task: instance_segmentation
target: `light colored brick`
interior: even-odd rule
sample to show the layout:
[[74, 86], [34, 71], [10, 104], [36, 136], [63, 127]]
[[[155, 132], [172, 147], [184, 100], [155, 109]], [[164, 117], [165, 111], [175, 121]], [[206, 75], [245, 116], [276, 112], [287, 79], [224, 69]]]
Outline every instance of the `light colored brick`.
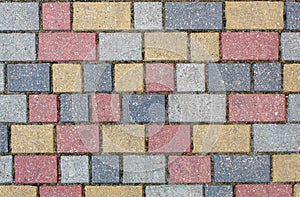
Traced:
[[300, 59], [300, 33], [298, 32], [285, 32], [281, 33], [281, 56], [283, 61], [299, 61]]
[[300, 180], [300, 155], [296, 154], [292, 154], [286, 155], [288, 154], [284, 155], [273, 155], [272, 158], [272, 168], [273, 182], [299, 182]]
[[85, 189], [85, 196], [88, 197], [97, 197], [101, 196], [118, 197], [122, 194], [122, 197], [143, 197], [143, 190], [142, 186], [86, 186]]
[[5, 67], [4, 64], [0, 64], [0, 92], [3, 92], [5, 87], [5, 83], [4, 76], [5, 78], [4, 67]]
[[83, 156], [61, 156], [60, 160], [61, 174], [61, 182], [64, 183], [89, 183], [89, 160], [87, 155]]
[[135, 2], [134, 5], [134, 25], [135, 29], [148, 30], [158, 30], [162, 29], [162, 3], [160, 2]]
[[176, 67], [176, 82], [177, 90], [178, 92], [201, 91], [205, 91], [205, 65], [203, 64], [177, 64]]
[[0, 175], [1, 173], [0, 179], [0, 183], [12, 183], [13, 179], [13, 159], [12, 155], [9, 155], [5, 156], [0, 156]]
[[300, 64], [286, 64], [284, 65], [283, 74], [283, 87], [285, 92], [295, 92], [300, 91]]
[[27, 119], [27, 102], [26, 95], [0, 95], [0, 107], [1, 105], [0, 112], [0, 122], [11, 122], [22, 123], [26, 123]]
[[15, 197], [19, 196], [26, 197], [37, 197], [38, 186], [25, 186], [7, 185], [5, 186], [0, 186], [0, 196], [7, 197]]
[[151, 186], [146, 186], [145, 193], [147, 197], [156, 197], [160, 196], [171, 197], [180, 197], [184, 196], [195, 197], [203, 197], [203, 186], [201, 185], [159, 185], [153, 186], [155, 185]]
[[300, 184], [295, 184], [293, 189], [294, 195], [294, 197], [300, 197]]

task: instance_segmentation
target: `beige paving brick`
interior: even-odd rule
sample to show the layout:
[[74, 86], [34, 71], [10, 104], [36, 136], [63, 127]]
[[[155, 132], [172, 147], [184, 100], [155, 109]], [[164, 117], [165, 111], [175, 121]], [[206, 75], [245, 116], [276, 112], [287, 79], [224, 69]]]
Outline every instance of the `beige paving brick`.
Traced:
[[284, 65], [283, 74], [283, 87], [285, 92], [291, 92], [300, 91], [300, 64], [286, 64]]
[[145, 126], [143, 125], [102, 125], [103, 143], [102, 141], [103, 147], [103, 152], [145, 152]]
[[80, 31], [85, 30], [83, 31], [90, 30], [126, 30], [131, 28], [131, 3], [129, 2], [75, 2], [73, 5], [73, 29]]
[[300, 181], [300, 155], [296, 154], [289, 154], [287, 155], [273, 155], [272, 157], [273, 165], [272, 172], [273, 178], [273, 182], [296, 182]]
[[123, 197], [142, 197], [143, 195], [143, 190], [142, 186], [86, 186], [85, 189], [85, 196], [88, 197], [100, 197], [104, 196], [115, 197], [119, 197], [121, 194], [122, 196]]
[[219, 33], [191, 33], [190, 37], [191, 53], [191, 60], [193, 61], [210, 62], [217, 61], [220, 59], [219, 50]]
[[144, 85], [143, 81], [144, 75], [144, 71], [143, 64], [116, 64], [114, 68], [115, 91], [120, 92], [129, 92], [135, 91], [142, 92], [144, 89]]
[[144, 34], [145, 54], [145, 60], [187, 60], [188, 56], [187, 37], [187, 33], [181, 32], [149, 32]]
[[226, 2], [225, 5], [226, 29], [283, 29], [284, 27], [283, 17], [284, 3], [282, 2], [269, 2], [253, 1], [248, 2]]
[[12, 125], [11, 128], [11, 145], [12, 153], [53, 153], [54, 151], [54, 126], [49, 124], [50, 125]]
[[193, 152], [246, 152], [250, 152], [251, 130], [250, 125], [193, 125], [193, 138], [194, 148]]
[[0, 197], [36, 197], [37, 195], [37, 187], [35, 186], [15, 186], [12, 185], [8, 186], [0, 186]]
[[300, 197], [300, 184], [295, 184], [293, 189], [294, 195], [294, 197]]

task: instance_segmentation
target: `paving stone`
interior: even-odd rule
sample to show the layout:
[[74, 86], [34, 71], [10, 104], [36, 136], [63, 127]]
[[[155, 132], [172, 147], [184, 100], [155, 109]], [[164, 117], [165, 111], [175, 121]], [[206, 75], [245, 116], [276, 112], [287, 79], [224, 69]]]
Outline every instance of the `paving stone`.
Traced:
[[119, 172], [120, 168], [119, 163], [119, 156], [115, 155], [102, 155], [98, 156], [92, 156], [92, 182], [95, 183], [105, 183], [103, 184], [112, 183], [119, 183], [120, 177]]
[[228, 182], [226, 183], [235, 182], [251, 183], [254, 182], [258, 183], [265, 182], [270, 182], [270, 170], [271, 166], [270, 161], [270, 155], [213, 155], [214, 167], [214, 173], [213, 177], [215, 182]]
[[221, 35], [221, 51], [223, 60], [262, 60], [277, 61], [279, 57], [279, 34], [276, 32], [222, 32]]
[[64, 183], [89, 183], [89, 165], [88, 156], [61, 156], [60, 160], [61, 174], [61, 182]]
[[122, 196], [127, 197], [143, 197], [143, 187], [141, 186], [131, 186], [127, 185], [129, 186], [86, 186], [85, 189], [85, 197], [97, 197], [101, 196], [118, 197], [122, 194]]
[[254, 91], [264, 91], [268, 92], [273, 91], [282, 91], [282, 71], [281, 64], [279, 63], [262, 63], [260, 64], [254, 64], [252, 67], [253, 71], [254, 85]]
[[49, 92], [50, 90], [50, 64], [10, 64], [7, 65], [7, 69], [8, 91], [13, 92]]
[[284, 94], [230, 94], [228, 98], [229, 104], [229, 121], [232, 122], [286, 122], [286, 99]]
[[160, 2], [135, 2], [134, 5], [134, 27], [135, 29], [146, 30], [161, 30], [162, 28], [162, 3]]
[[82, 187], [79, 185], [69, 185], [67, 186], [40, 186], [39, 189], [39, 196], [42, 197], [58, 197], [62, 196], [67, 197], [82, 197]]
[[296, 154], [286, 154], [284, 155], [273, 155], [272, 158], [272, 175], [273, 179], [272, 182], [299, 182], [300, 180], [300, 170], [299, 166], [300, 160], [300, 155]]
[[96, 61], [96, 33], [59, 32], [55, 33], [39, 33], [38, 40], [39, 40], [38, 51], [38, 60], [46, 62], [55, 62], [78, 61]]
[[99, 59], [102, 61], [123, 61], [142, 60], [142, 34], [140, 33], [99, 33]]
[[100, 140], [99, 125], [85, 125], [81, 124], [79, 125], [57, 125], [56, 128], [56, 138], [57, 152], [60, 153], [96, 153], [100, 151]]
[[127, 30], [131, 29], [131, 2], [73, 2], [73, 30], [79, 31], [96, 30]]
[[[0, 170], [1, 174], [0, 179], [0, 183], [12, 183], [13, 181], [13, 158], [10, 154], [9, 156], [0, 156]], [[1, 192], [1, 188], [0, 190]]]
[[291, 30], [299, 30], [300, 28], [300, 3], [298, 2], [286, 2], [285, 5], [286, 24], [286, 29]]
[[63, 94], [61, 95], [60, 96], [60, 121], [63, 122], [87, 122], [89, 118], [88, 96], [89, 95], [83, 94]]
[[283, 87], [285, 92], [296, 92], [300, 91], [300, 77], [299, 79], [300, 71], [300, 64], [284, 64], [283, 73]]
[[254, 151], [261, 152], [298, 152], [300, 149], [300, 137], [299, 135], [300, 125], [294, 124], [255, 124], [252, 126], [253, 138], [253, 143]]
[[250, 64], [208, 64], [208, 91], [212, 92], [233, 91], [250, 91], [250, 85], [251, 81], [250, 74]]
[[207, 94], [170, 94], [168, 97], [168, 106], [169, 121], [172, 122], [225, 122], [226, 118], [226, 95], [216, 94], [211, 95]]
[[205, 188], [205, 197], [233, 197], [233, 189], [231, 185], [206, 185]]
[[292, 185], [286, 184], [239, 184], [235, 186], [235, 191], [236, 197], [253, 196], [265, 196], [280, 197], [278, 196], [292, 197], [293, 195]]
[[11, 128], [11, 152], [14, 153], [53, 153], [54, 151], [54, 125], [49, 124], [45, 124], [43, 125], [12, 125]]
[[42, 6], [42, 13], [43, 29], [46, 30], [71, 30], [70, 2], [51, 2], [47, 3], [43, 3]]
[[205, 91], [205, 65], [203, 64], [177, 64], [176, 67], [176, 82], [177, 92], [188, 92], [201, 91], [201, 92]]
[[0, 153], [5, 153], [9, 152], [9, 135], [8, 126], [4, 125], [0, 125]]
[[230, 153], [239, 152], [251, 152], [251, 147], [250, 143], [251, 139], [251, 126], [249, 125], [218, 125], [211, 124], [209, 125], [193, 125], [193, 152], [207, 153], [216, 152]]
[[30, 2], [28, 3], [1, 3], [0, 6], [0, 30], [3, 31], [7, 31], [9, 30], [14, 31], [39, 30], [39, 4], [37, 3]]
[[285, 33], [281, 33], [281, 57], [283, 61], [296, 61], [300, 60], [300, 33], [299, 33], [283, 32]]
[[27, 119], [27, 102], [26, 95], [0, 95], [0, 106], [1, 104], [0, 113], [0, 122], [9, 122], [22, 123], [26, 123]]
[[226, 29], [249, 29], [253, 30], [258, 29], [284, 29], [284, 20], [283, 16], [284, 8], [284, 2], [265, 2], [251, 1], [249, 2], [225, 2]]
[[31, 33], [0, 33], [0, 61], [35, 61], [36, 59], [36, 38], [35, 34]]
[[123, 158], [123, 183], [127, 184], [128, 183], [165, 183], [166, 181], [166, 174], [165, 170], [166, 166], [166, 160], [165, 156], [161, 155], [124, 155]]
[[222, 2], [165, 2], [165, 29], [172, 29], [185, 30], [183, 29], [192, 30], [221, 30], [223, 27], [222, 14], [223, 16], [222, 6]]
[[84, 83], [83, 81], [84, 87], [84, 91], [87, 92], [111, 92], [112, 90], [112, 68], [111, 64], [84, 64], [83, 67], [83, 77]]
[[160, 60], [187, 60], [188, 58], [188, 38], [187, 33], [181, 32], [148, 32], [144, 33], [144, 49], [145, 55], [144, 59], [147, 60], [153, 60], [151, 61]]
[[4, 68], [5, 70], [5, 65], [4, 64], [0, 64], [0, 92], [4, 92], [5, 88], [5, 73], [6, 75]]
[[183, 196], [196, 197], [203, 197], [203, 186], [201, 185], [155, 185], [151, 186], [146, 186], [145, 191], [145, 195], [148, 197], [155, 197], [159, 196], [172, 197], [179, 197]]
[[293, 189], [294, 197], [299, 197], [300, 195], [300, 184], [295, 184]]
[[300, 95], [296, 94], [289, 94], [288, 97], [287, 114], [288, 122], [299, 122], [300, 120], [300, 110], [299, 112], [298, 107], [300, 104]]
[[152, 94], [145, 95], [139, 94], [124, 94], [122, 98], [123, 121], [123, 122], [130, 123], [139, 123], [160, 122], [165, 122], [165, 97], [164, 95]]
[[129, 152], [134, 153], [138, 153], [145, 152], [145, 140], [146, 142], [145, 135], [145, 125], [126, 125], [120, 124], [122, 125], [102, 125], [102, 151], [105, 152], [111, 152], [115, 153], [117, 152], [122, 153]]
[[14, 197], [18, 196], [29, 197], [37, 197], [38, 186], [30, 186], [12, 185], [3, 185], [1, 186], [0, 187], [0, 192], [1, 194], [5, 194], [5, 197]]
[[57, 156], [35, 155], [16, 155], [14, 158], [15, 179], [15, 183], [20, 184], [27, 184], [48, 183], [57, 183], [58, 179], [57, 163]]

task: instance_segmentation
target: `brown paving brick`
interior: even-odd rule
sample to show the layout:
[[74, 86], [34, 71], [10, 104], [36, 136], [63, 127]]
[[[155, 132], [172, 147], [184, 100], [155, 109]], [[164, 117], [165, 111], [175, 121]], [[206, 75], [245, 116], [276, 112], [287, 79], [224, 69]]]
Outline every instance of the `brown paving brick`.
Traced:
[[101, 196], [118, 197], [122, 194], [122, 197], [142, 197], [143, 195], [143, 190], [142, 186], [86, 186], [85, 189], [85, 197], [97, 197]]
[[272, 167], [273, 182], [299, 182], [300, 180], [300, 155], [296, 154], [291, 154], [287, 155], [273, 155], [272, 157], [273, 169]]
[[35, 186], [25, 186], [17, 185], [19, 186], [13, 185], [8, 185], [6, 186], [0, 186], [0, 196], [3, 197], [20, 197], [18, 196], [27, 197], [37, 197], [37, 192], [38, 188]]
[[300, 91], [300, 64], [286, 64], [284, 65], [283, 76], [283, 87], [285, 92], [295, 92]]

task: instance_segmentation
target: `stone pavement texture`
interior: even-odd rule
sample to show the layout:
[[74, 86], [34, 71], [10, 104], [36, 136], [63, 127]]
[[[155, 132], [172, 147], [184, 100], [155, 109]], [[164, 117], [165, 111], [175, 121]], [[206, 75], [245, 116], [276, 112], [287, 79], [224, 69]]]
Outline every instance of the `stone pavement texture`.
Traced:
[[50, 1], [34, 1], [0, 2], [0, 197], [176, 197], [300, 197], [300, 1], [206, 1], [196, 2], [154, 1], [150, 2]]

